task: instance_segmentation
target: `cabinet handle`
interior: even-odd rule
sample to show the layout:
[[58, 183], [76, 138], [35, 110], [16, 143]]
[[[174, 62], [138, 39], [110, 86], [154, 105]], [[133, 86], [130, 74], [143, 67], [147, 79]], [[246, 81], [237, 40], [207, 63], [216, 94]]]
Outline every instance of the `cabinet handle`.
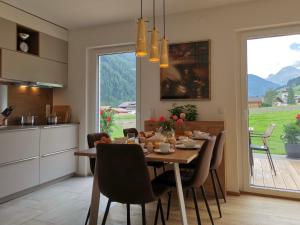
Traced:
[[73, 149], [66, 149], [68, 150], [63, 150], [51, 153], [48, 153], [41, 156], [41, 158], [44, 158], [50, 156], [59, 154], [71, 151], [75, 150]]
[[33, 156], [35, 157], [31, 157], [18, 160], [8, 162], [4, 163], [2, 163], [1, 162], [0, 167], [7, 166], [13, 164], [19, 163], [32, 160], [37, 159], [40, 157], [38, 156]]

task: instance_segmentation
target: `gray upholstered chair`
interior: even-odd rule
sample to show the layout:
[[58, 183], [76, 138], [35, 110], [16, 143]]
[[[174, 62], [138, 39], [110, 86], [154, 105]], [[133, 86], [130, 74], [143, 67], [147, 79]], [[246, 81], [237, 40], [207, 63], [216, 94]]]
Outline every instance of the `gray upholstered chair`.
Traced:
[[158, 212], [160, 211], [162, 223], [165, 224], [161, 200], [159, 198], [171, 188], [169, 186], [164, 184], [151, 182], [148, 172], [146, 163], [143, 151], [140, 145], [130, 144], [131, 145], [119, 144], [97, 144], [97, 168], [99, 176], [99, 186], [101, 193], [109, 199], [104, 215], [102, 224], [104, 225], [108, 215], [111, 202], [119, 202], [127, 205], [127, 224], [130, 224], [130, 204], [137, 204], [142, 206], [142, 211], [143, 225], [146, 225], [145, 204], [155, 201], [158, 201], [155, 219], [155, 223], [157, 223]]
[[[191, 189], [193, 194], [194, 203], [197, 219], [198, 224], [201, 224], [200, 216], [196, 194], [195, 189], [200, 188], [212, 225], [214, 223], [205, 193], [204, 186], [203, 186], [209, 174], [210, 170], [210, 166], [215, 143], [216, 137], [213, 136], [208, 140], [206, 145], [203, 145], [202, 149], [199, 151], [199, 155], [196, 160], [193, 169], [191, 173], [186, 173], [183, 171], [181, 171], [181, 175], [182, 185], [185, 190]], [[153, 182], [167, 185], [171, 187], [176, 187], [174, 171], [170, 170], [158, 176]], [[168, 203], [168, 210], [169, 212], [170, 203]], [[170, 197], [169, 200], [170, 202]]]

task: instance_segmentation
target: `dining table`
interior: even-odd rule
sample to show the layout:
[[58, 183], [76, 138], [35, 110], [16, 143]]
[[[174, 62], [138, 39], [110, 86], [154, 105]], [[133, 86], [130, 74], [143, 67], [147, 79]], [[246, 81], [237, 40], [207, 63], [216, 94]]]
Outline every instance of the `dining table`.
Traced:
[[[181, 214], [181, 220], [183, 225], [188, 225], [187, 216], [182, 185], [182, 182], [180, 172], [179, 164], [188, 164], [197, 157], [201, 148], [205, 141], [198, 141], [197, 148], [191, 149], [183, 149], [175, 148], [175, 151], [169, 154], [161, 154], [153, 152], [154, 151], [145, 152], [145, 158], [147, 162], [163, 162], [172, 164], [174, 168], [176, 184], [177, 193], [179, 201], [179, 205]], [[90, 207], [90, 216], [89, 225], [97, 225], [98, 215], [99, 211], [100, 197], [101, 190], [99, 189], [98, 178], [97, 159], [96, 162], [94, 176], [93, 181], [91, 201]], [[75, 151], [75, 156], [83, 157], [96, 158], [97, 154], [96, 148], [90, 148], [90, 149]]]

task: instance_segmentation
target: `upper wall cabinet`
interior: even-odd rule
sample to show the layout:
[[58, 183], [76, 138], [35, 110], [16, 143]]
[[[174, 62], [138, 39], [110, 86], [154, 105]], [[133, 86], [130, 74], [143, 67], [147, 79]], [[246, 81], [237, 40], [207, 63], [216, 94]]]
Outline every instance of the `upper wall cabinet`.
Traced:
[[24, 81], [35, 82], [39, 82], [52, 84], [56, 84], [64, 86], [67, 84], [67, 64], [59, 62], [38, 57], [33, 55], [2, 49], [0, 56], [1, 60], [0, 77], [10, 80]]
[[14, 50], [16, 50], [16, 41], [17, 43], [16, 36], [16, 23], [0, 18], [0, 48], [4, 48]]
[[43, 33], [40, 33], [40, 44], [39, 48], [40, 56], [41, 57], [57, 61], [67, 63], [68, 61], [68, 43], [65, 41], [48, 35]]

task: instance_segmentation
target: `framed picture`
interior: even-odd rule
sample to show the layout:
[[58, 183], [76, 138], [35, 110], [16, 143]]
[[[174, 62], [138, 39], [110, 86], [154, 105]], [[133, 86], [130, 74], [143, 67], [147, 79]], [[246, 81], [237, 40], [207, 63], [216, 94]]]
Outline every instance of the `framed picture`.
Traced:
[[177, 99], [184, 100], [210, 100], [210, 40], [201, 41], [185, 43], [169, 44], [169, 67], [164, 69], [160, 69], [160, 80], [161, 96], [161, 100], [173, 100]]

